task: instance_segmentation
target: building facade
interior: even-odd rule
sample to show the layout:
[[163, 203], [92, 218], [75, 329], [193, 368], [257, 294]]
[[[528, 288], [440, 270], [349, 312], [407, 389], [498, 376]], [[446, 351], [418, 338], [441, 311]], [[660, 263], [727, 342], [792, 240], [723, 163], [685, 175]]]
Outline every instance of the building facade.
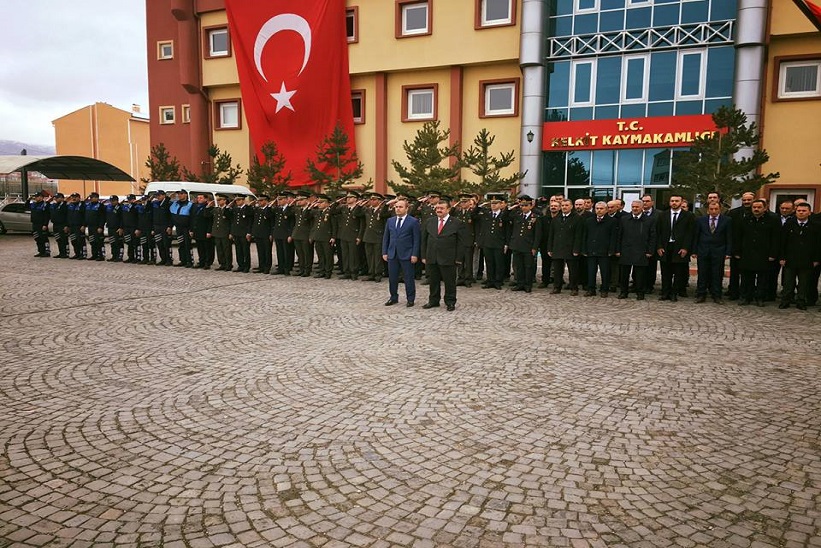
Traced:
[[771, 160], [762, 167], [767, 172], [780, 172], [780, 177], [775, 184], [764, 186], [761, 193], [773, 209], [784, 199], [803, 198], [814, 204], [814, 211], [821, 209], [821, 30], [817, 28], [804, 16], [793, 2], [773, 2], [771, 6], [769, 28], [762, 122], [763, 136], [762, 146], [768, 151]]
[[[407, 162], [402, 146], [429, 120], [440, 120], [442, 128], [451, 130], [450, 140], [468, 145], [483, 127], [496, 136], [493, 152], [518, 152], [521, 126], [520, 109], [522, 77], [519, 65], [519, 23], [522, 0], [348, 0], [346, 17], [357, 152], [364, 165], [363, 183], [371, 179], [376, 189], [386, 191], [391, 181], [398, 180], [390, 161]], [[199, 0], [190, 3], [151, 0], [147, 2], [149, 96], [152, 110], [151, 145], [162, 144], [188, 168], [196, 172], [207, 169], [207, 148], [212, 143], [231, 153], [233, 161], [245, 168], [249, 165], [253, 148], [242, 110], [242, 102], [223, 1], [219, 0]]]
[[138, 192], [141, 178], [148, 177], [148, 169], [144, 166], [150, 150], [149, 121], [139, 112], [139, 108], [135, 105], [131, 112], [120, 109], [104, 103], [98, 102], [65, 115], [53, 121], [55, 133], [56, 154], [84, 156], [108, 162], [131, 176], [137, 182], [95, 181], [82, 181], [60, 180], [58, 186], [59, 191], [65, 194], [77, 192], [85, 197], [93, 190], [103, 195], [125, 195]]

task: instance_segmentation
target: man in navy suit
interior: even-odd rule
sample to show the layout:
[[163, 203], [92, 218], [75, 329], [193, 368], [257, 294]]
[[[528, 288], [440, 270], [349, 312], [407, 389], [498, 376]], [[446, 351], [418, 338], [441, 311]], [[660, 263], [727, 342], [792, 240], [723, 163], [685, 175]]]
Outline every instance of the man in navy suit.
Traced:
[[399, 199], [395, 202], [394, 209], [395, 217], [387, 221], [383, 237], [382, 248], [382, 257], [388, 264], [389, 285], [390, 297], [384, 306], [390, 306], [398, 303], [398, 285], [400, 269], [403, 273], [407, 302], [406, 307], [414, 306], [416, 293], [415, 284], [414, 269], [420, 255], [420, 225], [418, 220], [408, 214], [408, 202], [404, 199]]
[[445, 197], [441, 197], [435, 207], [435, 216], [428, 219], [422, 229], [422, 260], [429, 274], [430, 284], [430, 293], [428, 302], [422, 307], [428, 309], [440, 306], [441, 294], [441, 282], [444, 282], [445, 290], [444, 299], [447, 311], [454, 311], [456, 302], [456, 276], [457, 266], [463, 262], [466, 246], [473, 243], [468, 241], [466, 225], [454, 217], [450, 216], [450, 199]]
[[714, 302], [722, 305], [722, 282], [724, 271], [725, 260], [732, 256], [732, 218], [722, 214], [720, 202], [710, 202], [707, 209], [707, 214], [696, 219], [695, 239], [693, 244], [694, 256], [697, 260], [697, 279], [696, 302], [701, 303], [705, 302], [708, 289]]

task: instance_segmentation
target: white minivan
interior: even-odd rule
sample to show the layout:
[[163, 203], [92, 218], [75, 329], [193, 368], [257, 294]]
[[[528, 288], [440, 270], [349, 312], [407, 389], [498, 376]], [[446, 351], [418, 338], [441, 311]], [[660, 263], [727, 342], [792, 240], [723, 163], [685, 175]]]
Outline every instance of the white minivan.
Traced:
[[145, 189], [145, 195], [154, 195], [159, 190], [163, 190], [171, 199], [173, 194], [182, 189], [187, 191], [192, 202], [196, 201], [197, 195], [205, 195], [209, 201], [215, 201], [217, 194], [227, 195], [229, 204], [236, 196], [248, 196], [254, 199], [255, 195], [247, 187], [240, 185], [213, 184], [196, 182], [176, 181], [153, 181], [148, 183]]

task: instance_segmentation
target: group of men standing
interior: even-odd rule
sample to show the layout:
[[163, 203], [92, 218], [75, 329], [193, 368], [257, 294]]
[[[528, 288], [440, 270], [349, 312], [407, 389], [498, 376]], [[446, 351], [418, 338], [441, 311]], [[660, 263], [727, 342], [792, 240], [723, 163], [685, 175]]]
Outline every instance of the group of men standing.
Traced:
[[[415, 281], [423, 278], [432, 290], [425, 308], [437, 307], [443, 299], [448, 311], [455, 308], [457, 284], [469, 287], [487, 271], [483, 288], [500, 290], [513, 272], [512, 291], [533, 292], [539, 257], [542, 269], [541, 287], [552, 285], [552, 295], [569, 288], [570, 294], [607, 297], [611, 291], [625, 299], [632, 291], [640, 301], [654, 291], [659, 267], [662, 274], [658, 300], [674, 301], [687, 296], [691, 258], [697, 261], [696, 302], [734, 300], [744, 305], [775, 300], [780, 275], [782, 287], [780, 308], [794, 304], [801, 310], [817, 302], [821, 255], [821, 219], [806, 201], [782, 202], [778, 214], [768, 211], [766, 202], [746, 192], [739, 207], [727, 211], [717, 193], [709, 193], [705, 207], [693, 213], [680, 195], [669, 196], [669, 209], [660, 212], [649, 194], [631, 203], [627, 212], [621, 200], [593, 203], [592, 199], [569, 200], [555, 195], [542, 204], [523, 194], [512, 204], [501, 194], [488, 195], [482, 204], [476, 195], [462, 194], [455, 201], [434, 191], [421, 198], [350, 192], [337, 199], [307, 191], [283, 191], [276, 196], [238, 197], [198, 195], [192, 202], [183, 189], [171, 200], [162, 190], [148, 198], [129, 195], [123, 203], [114, 195], [104, 204], [94, 192], [84, 201], [77, 195], [33, 196], [28, 203], [39, 257], [49, 257], [49, 221], [59, 250], [56, 257], [69, 258], [69, 245], [74, 249], [73, 259], [104, 260], [104, 241], [109, 241], [110, 261], [173, 265], [171, 241], [175, 234], [179, 260], [175, 266], [209, 269], [217, 262], [216, 270], [251, 272], [251, 244], [255, 243], [258, 273], [332, 278], [335, 266], [343, 279], [378, 281], [389, 276], [389, 305], [397, 303], [400, 276], [405, 282], [408, 307], [416, 302]], [[722, 293], [726, 260], [730, 261], [728, 292]], [[92, 253], [86, 257], [86, 238]], [[439, 286], [444, 283], [444, 300]]]

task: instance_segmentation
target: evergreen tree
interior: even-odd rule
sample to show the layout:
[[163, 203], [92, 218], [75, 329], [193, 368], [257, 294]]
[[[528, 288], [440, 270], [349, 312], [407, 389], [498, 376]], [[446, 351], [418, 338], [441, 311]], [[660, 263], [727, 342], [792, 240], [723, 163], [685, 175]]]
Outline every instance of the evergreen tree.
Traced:
[[242, 170], [239, 164], [232, 167], [232, 157], [228, 152], [222, 151], [215, 145], [211, 145], [208, 150], [208, 155], [211, 159], [210, 169], [204, 170], [202, 174], [197, 174], [183, 167], [183, 177], [186, 181], [195, 182], [201, 182], [215, 184], [235, 184], [238, 177], [242, 174]]
[[462, 184], [459, 178], [459, 172], [461, 165], [459, 147], [458, 143], [453, 145], [444, 145], [448, 142], [450, 135], [450, 130], [439, 130], [440, 122], [436, 120], [425, 123], [415, 136], [413, 142], [404, 141], [403, 148], [410, 164], [408, 168], [394, 159], [391, 164], [402, 179], [402, 183], [389, 183], [395, 192], [399, 192], [423, 194], [432, 190], [438, 190], [448, 194], [457, 194], [461, 189]]
[[261, 150], [263, 157], [263, 162], [259, 161], [256, 155], [252, 158], [252, 164], [247, 173], [249, 185], [257, 195], [263, 194], [274, 196], [287, 187], [292, 178], [291, 172], [283, 173], [286, 162], [285, 158], [278, 149], [275, 142], [269, 141], [262, 145]]
[[477, 178], [476, 182], [464, 181], [461, 190], [483, 195], [489, 192], [510, 192], [526, 174], [518, 171], [504, 178], [500, 172], [511, 165], [515, 159], [515, 152], [501, 153], [500, 157], [492, 156], [489, 150], [496, 138], [487, 129], [483, 128], [473, 141], [473, 145], [462, 154], [461, 163], [463, 167], [467, 169]]
[[363, 166], [356, 153], [349, 145], [349, 137], [339, 122], [330, 134], [324, 138], [317, 148], [316, 159], [307, 161], [307, 169], [310, 178], [316, 185], [320, 185], [325, 192], [339, 191], [343, 186], [349, 184], [363, 175]]
[[[698, 137], [688, 150], [675, 154], [673, 169], [673, 187], [693, 197], [704, 196], [715, 190], [728, 199], [748, 191], [755, 192], [763, 185], [770, 183], [779, 177], [779, 173], [762, 174], [757, 170], [770, 159], [767, 152], [759, 148], [760, 134], [755, 123], [747, 124], [747, 117], [741, 110], [722, 106], [712, 116], [718, 131], [706, 137]], [[737, 158], [739, 151], [743, 157]]]
[[149, 178], [140, 178], [143, 184], [142, 189], [144, 189], [146, 184], [152, 181], [181, 181], [181, 175], [179, 162], [176, 157], [172, 157], [163, 143], [159, 143], [151, 148], [150, 154], [146, 162], [145, 166], [149, 168]]

